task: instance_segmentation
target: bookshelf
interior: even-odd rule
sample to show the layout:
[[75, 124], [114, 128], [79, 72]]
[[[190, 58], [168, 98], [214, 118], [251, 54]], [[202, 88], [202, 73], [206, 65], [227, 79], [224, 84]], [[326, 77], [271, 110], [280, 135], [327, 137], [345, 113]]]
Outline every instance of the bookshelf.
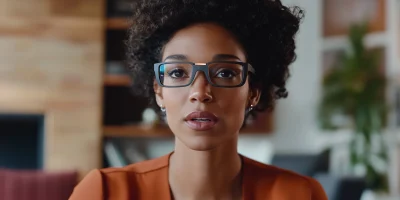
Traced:
[[170, 137], [173, 135], [169, 128], [164, 126], [159, 126], [139, 125], [126, 125], [124, 126], [107, 126], [103, 127], [103, 135], [106, 137]]
[[127, 17], [111, 17], [107, 19], [107, 29], [112, 30], [124, 30], [128, 29], [129, 25], [130, 25], [129, 20]]
[[127, 75], [117, 75], [107, 74], [105, 75], [104, 76], [104, 85], [107, 86], [117, 86], [126, 87], [130, 86], [132, 82], [130, 77]]
[[387, 16], [385, 15], [387, 10], [387, 2], [392, 0], [371, 0], [367, 1], [363, 0], [323, 0], [323, 34], [324, 37], [334, 36], [341, 35], [345, 35], [349, 30], [349, 25], [354, 22], [358, 22], [366, 20], [368, 24], [369, 28], [369, 32], [382, 32], [386, 30], [387, 24], [386, 22]]
[[[126, 125], [114, 126], [110, 125], [112, 126], [104, 126], [103, 129], [103, 136], [106, 137], [130, 137], [128, 138], [137, 137], [169, 137], [174, 136], [172, 132], [168, 127], [164, 126], [160, 126], [138, 125]], [[259, 129], [251, 127], [245, 127], [239, 132], [243, 134], [257, 133], [262, 129]]]
[[[372, 0], [368, 1], [358, 0], [322, 0], [321, 8], [322, 10], [321, 15], [323, 23], [320, 32], [320, 39], [321, 45], [320, 49], [322, 73], [320, 77], [323, 77], [329, 67], [334, 65], [340, 54], [349, 50], [349, 45], [348, 36], [349, 28], [352, 24], [364, 22], [368, 25], [368, 32], [364, 41], [367, 48], [373, 51], [378, 51], [382, 73], [384, 73], [389, 80], [387, 94], [388, 103], [393, 104], [394, 95], [398, 89], [396, 81], [400, 75], [400, 70], [399, 66], [400, 60], [400, 14], [399, 10], [400, 6], [400, 1], [396, 0]], [[390, 121], [395, 121], [395, 114], [389, 113]], [[391, 112], [395, 112], [394, 108]]]
[[[322, 47], [324, 51], [336, 50], [341, 49], [348, 48], [349, 42], [348, 44], [348, 39], [346, 35], [336, 35], [338, 36], [333, 36], [325, 37], [323, 41]], [[365, 43], [368, 48], [381, 47], [387, 45], [387, 40], [388, 36], [386, 32], [378, 32], [376, 33], [371, 33], [367, 35], [365, 39]]]
[[[321, 53], [323, 70], [322, 71], [322, 77], [327, 70], [327, 68], [334, 65], [341, 54], [349, 50], [348, 32], [351, 25], [353, 24], [365, 22], [368, 26], [368, 34], [366, 35], [365, 42], [367, 48], [373, 50], [378, 50], [381, 54], [381, 62], [383, 71], [389, 78], [393, 75], [395, 64], [395, 60], [393, 56], [393, 37], [392, 23], [394, 13], [390, 8], [396, 4], [395, 0], [373, 0], [369, 1], [357, 0], [323, 0], [322, 3], [321, 8], [323, 12], [321, 13], [323, 23], [321, 33]], [[391, 27], [387, 25], [391, 23]]]
[[[322, 0], [320, 7], [322, 11], [320, 15], [322, 26], [319, 32], [320, 38], [321, 68], [322, 66], [321, 75], [322, 77], [326, 71], [326, 67], [334, 62], [334, 54], [339, 54], [349, 50], [347, 35], [350, 25], [357, 22], [366, 22], [368, 26], [368, 33], [365, 39], [366, 47], [370, 50], [378, 50], [380, 55], [382, 71], [389, 80], [386, 93], [388, 103], [393, 106], [395, 94], [399, 87], [395, 83], [400, 75], [400, 70], [399, 66], [400, 60], [400, 1], [396, 0]], [[398, 161], [400, 151], [398, 151], [399, 141], [390, 140], [395, 144], [397, 150], [389, 149], [390, 159], [390, 176], [389, 185], [394, 193], [400, 191], [400, 164]], [[391, 109], [388, 116], [389, 125], [388, 129], [394, 129], [398, 134], [400, 125], [396, 123], [396, 109]]]

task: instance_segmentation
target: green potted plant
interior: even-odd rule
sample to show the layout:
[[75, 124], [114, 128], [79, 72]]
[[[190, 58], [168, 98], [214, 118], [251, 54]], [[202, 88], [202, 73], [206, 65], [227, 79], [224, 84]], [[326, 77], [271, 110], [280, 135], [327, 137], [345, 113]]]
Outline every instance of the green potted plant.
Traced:
[[[367, 33], [367, 26], [365, 24], [351, 26], [348, 37], [350, 44], [350, 51], [341, 55], [337, 65], [327, 72], [323, 80], [323, 85], [322, 98], [319, 107], [318, 119], [322, 128], [333, 130], [350, 127], [354, 133], [353, 138], [350, 144], [350, 162], [352, 171], [365, 176], [369, 188], [374, 191], [388, 191], [387, 168], [388, 158], [384, 140], [383, 139], [383, 130], [386, 126], [387, 110], [387, 105], [385, 99], [386, 78], [380, 66], [378, 53], [366, 48], [364, 43], [364, 39]], [[345, 117], [347, 124], [342, 124], [335, 123], [338, 116]]]

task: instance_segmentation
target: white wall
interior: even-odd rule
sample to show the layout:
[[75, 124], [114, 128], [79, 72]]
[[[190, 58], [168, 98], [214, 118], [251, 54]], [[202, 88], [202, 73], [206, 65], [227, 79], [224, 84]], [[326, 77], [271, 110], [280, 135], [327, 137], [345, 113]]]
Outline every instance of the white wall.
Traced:
[[305, 10], [305, 17], [300, 27], [299, 33], [297, 36], [297, 59], [291, 67], [291, 75], [287, 87], [289, 94], [288, 98], [278, 101], [276, 109], [276, 130], [270, 138], [274, 146], [276, 151], [303, 152], [317, 151], [320, 147], [319, 139], [320, 135], [317, 129], [316, 119], [317, 105], [320, 96], [321, 74], [321, 58], [320, 54], [321, 44], [320, 36], [321, 24], [321, 0], [284, 0], [283, 3], [287, 5], [296, 5]]
[[321, 134], [317, 126], [316, 116], [321, 86], [321, 62], [321, 35], [322, 26], [321, 7], [322, 0], [283, 0], [283, 4], [288, 5], [297, 5], [305, 11], [305, 18], [300, 26], [300, 30], [297, 36], [297, 47], [296, 51], [297, 55], [297, 60], [290, 66], [291, 76], [288, 81], [287, 86], [289, 93], [289, 98], [278, 100], [275, 110], [275, 130], [271, 135], [267, 136], [253, 135], [252, 137], [244, 136], [248, 141], [248, 143], [255, 142], [262, 140], [268, 140], [273, 146], [275, 152], [294, 153], [309, 153], [318, 152], [324, 145], [325, 134]]

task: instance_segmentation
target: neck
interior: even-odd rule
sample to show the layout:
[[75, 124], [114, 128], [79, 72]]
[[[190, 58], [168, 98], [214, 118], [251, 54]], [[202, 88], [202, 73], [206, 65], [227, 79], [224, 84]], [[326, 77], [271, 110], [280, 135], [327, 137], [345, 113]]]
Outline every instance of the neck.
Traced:
[[170, 166], [169, 179], [172, 191], [175, 197], [181, 197], [178, 199], [233, 199], [241, 194], [241, 176], [240, 178], [241, 160], [237, 152], [237, 139], [212, 150], [204, 151], [198, 151], [190, 149], [180, 142], [179, 139], [176, 139], [175, 151], [170, 158]]

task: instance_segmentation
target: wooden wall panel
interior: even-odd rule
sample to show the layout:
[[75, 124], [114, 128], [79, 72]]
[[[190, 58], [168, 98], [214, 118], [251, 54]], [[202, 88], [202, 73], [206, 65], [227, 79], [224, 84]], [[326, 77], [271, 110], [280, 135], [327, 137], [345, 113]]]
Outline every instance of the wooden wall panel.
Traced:
[[50, 12], [50, 0], [0, 0], [4, 2], [6, 10], [6, 15], [16, 17], [16, 16], [33, 17], [40, 17], [49, 16]]
[[68, 16], [83, 17], [96, 18], [100, 18], [104, 17], [104, 12], [103, 7], [104, 9], [103, 1], [101, 0], [59, 0], [55, 1], [53, 0], [50, 5], [52, 14], [58, 16]]
[[[4, 17], [0, 19], [0, 33], [3, 38], [9, 36], [17, 40], [22, 39], [41, 39], [45, 41], [53, 39], [60, 40], [57, 42], [83, 43], [86, 44], [89, 42], [96, 42], [103, 39], [102, 35], [98, 32], [88, 31], [91, 30], [96, 30], [103, 27], [103, 21], [90, 19], [91, 18], [67, 17], [59, 17], [39, 18], [17, 17]], [[20, 36], [17, 39], [16, 36]]]
[[0, 0], [0, 9], [7, 11], [0, 15], [0, 113], [36, 113], [45, 115], [45, 170], [52, 170], [77, 169], [83, 177], [90, 169], [101, 167], [102, 87], [104, 51], [103, 46], [104, 25], [103, 12], [105, 3], [101, 0], [9, 0]]

